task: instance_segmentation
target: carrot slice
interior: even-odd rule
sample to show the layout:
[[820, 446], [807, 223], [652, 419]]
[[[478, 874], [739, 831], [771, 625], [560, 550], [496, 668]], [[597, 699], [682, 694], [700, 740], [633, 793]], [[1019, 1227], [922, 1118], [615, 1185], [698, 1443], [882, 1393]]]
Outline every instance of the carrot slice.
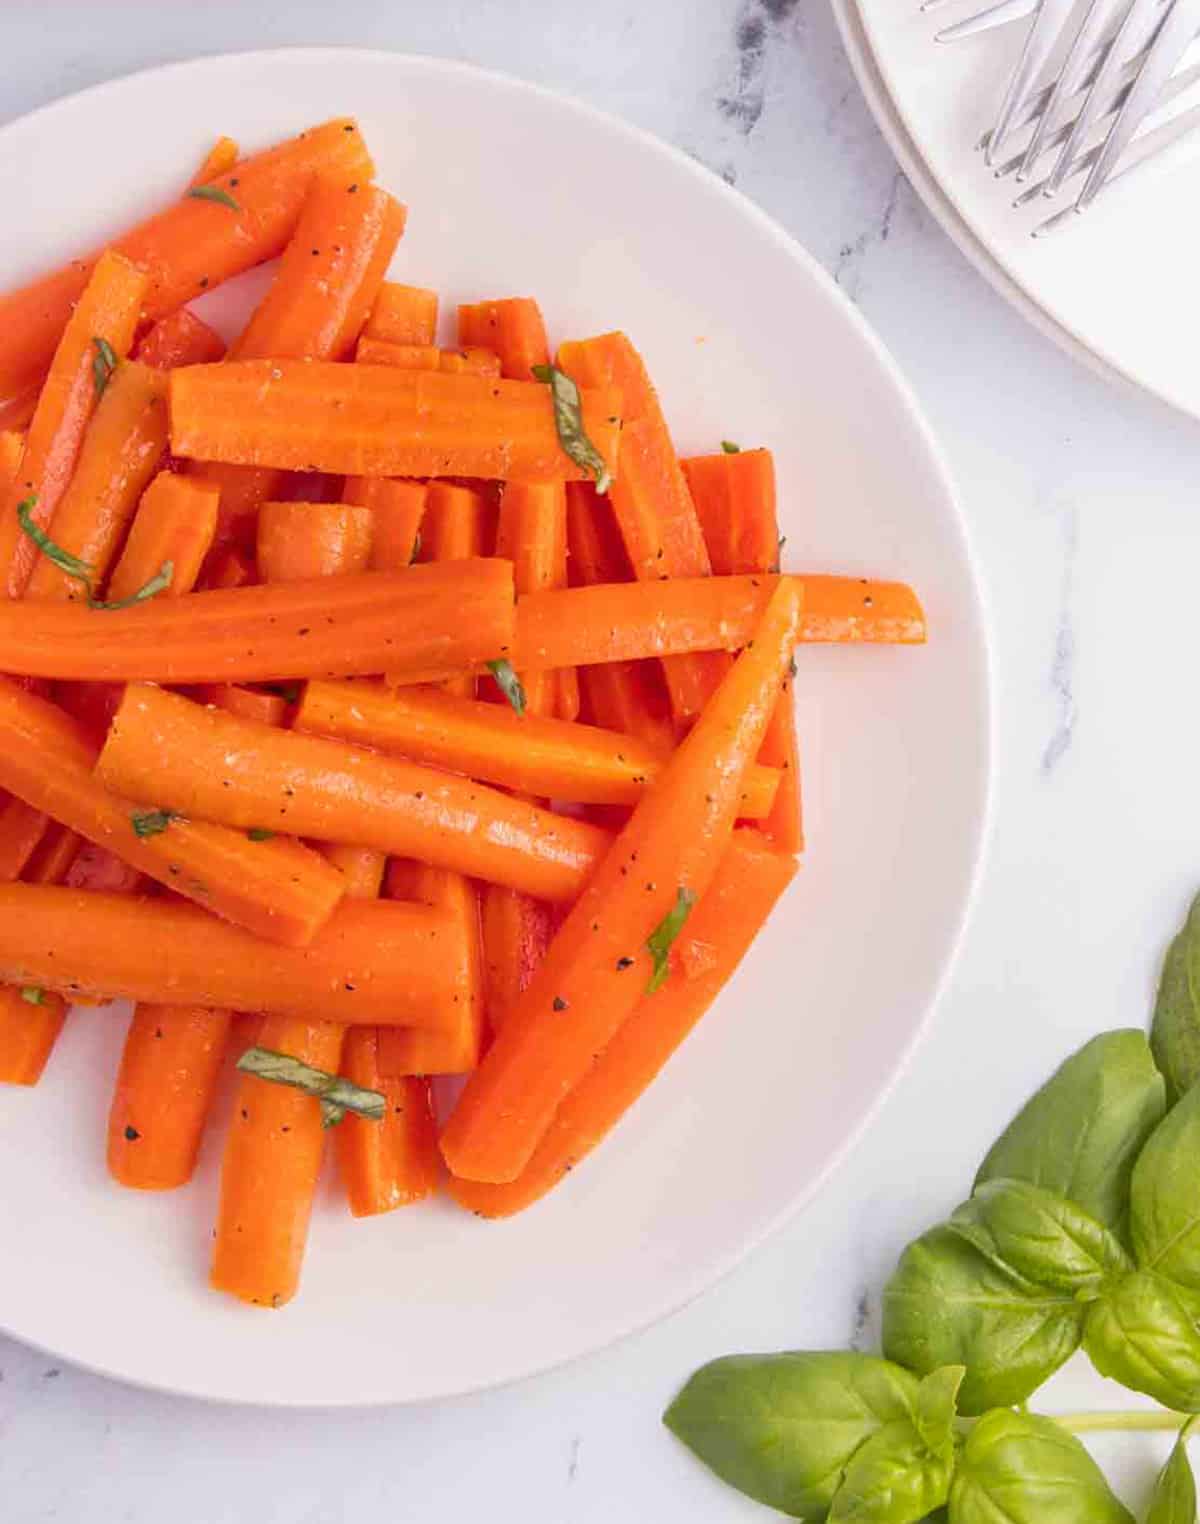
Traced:
[[357, 844], [521, 889], [548, 900], [571, 900], [611, 840], [607, 832], [589, 824], [550, 813], [470, 780], [316, 737], [259, 725], [195, 704], [160, 687], [130, 685], [97, 765], [97, 774], [109, 788], [135, 796], [149, 790], [160, 807], [181, 812], [190, 821], [219, 821], [232, 828], [285, 830], [315, 840]]
[[469, 1081], [442, 1136], [442, 1152], [453, 1173], [467, 1179], [500, 1182], [513, 1181], [528, 1164], [564, 1096], [574, 1088], [633, 1011], [647, 987], [649, 940], [688, 895], [703, 899], [733, 831], [744, 772], [755, 757], [799, 629], [799, 588], [784, 580], [774, 594], [748, 648], [732, 666], [697, 723], [675, 753], [657, 787], [646, 796], [588, 882], [550, 946], [546, 958]]
[[549, 355], [544, 322], [537, 302], [531, 298], [509, 298], [458, 306], [458, 339], [461, 346], [482, 346], [496, 353], [499, 358], [502, 375], [509, 379], [530, 380], [533, 366], [548, 363]]
[[235, 140], [223, 135], [217, 139], [205, 156], [190, 182], [190, 188], [206, 184], [231, 171], [239, 160], [239, 146]]
[[224, 358], [226, 347], [222, 338], [188, 308], [182, 307], [155, 323], [137, 345], [134, 354], [139, 362], [160, 370], [167, 370], [186, 365], [215, 363]]
[[171, 582], [164, 595], [177, 599], [192, 591], [215, 534], [218, 515], [218, 495], [216, 489], [163, 470], [150, 484], [138, 505], [123, 552], [109, 580], [107, 596], [112, 602], [129, 598], [168, 563], [172, 566]]
[[402, 570], [414, 560], [426, 506], [428, 487], [423, 483], [385, 478], [351, 477], [346, 479], [342, 502], [370, 509], [373, 517], [373, 527], [370, 569], [393, 572]]
[[441, 1169], [430, 1081], [423, 1076], [392, 1076], [382, 1069], [378, 1052], [390, 1029], [355, 1027], [347, 1031], [340, 1072], [357, 1085], [384, 1093], [388, 1105], [383, 1119], [379, 1123], [348, 1114], [336, 1131], [336, 1150], [352, 1214], [357, 1217], [380, 1214], [427, 1198], [436, 1191]]
[[643, 997], [592, 1067], [562, 1103], [528, 1163], [512, 1183], [488, 1184], [449, 1177], [450, 1194], [464, 1207], [484, 1217], [507, 1217], [529, 1206], [555, 1186], [598, 1145], [649, 1085], [706, 1011], [736, 969], [797, 869], [795, 860], [767, 848], [749, 831], [735, 831], [711, 885], [686, 925], [681, 941], [704, 950], [703, 970], [694, 977], [674, 977], [656, 994]]
[[257, 561], [264, 580], [273, 583], [307, 580], [330, 575], [330, 565], [338, 567], [341, 576], [366, 571], [369, 567], [374, 520], [371, 509], [343, 504], [300, 502], [266, 502], [259, 513], [257, 531]]
[[66, 1019], [67, 1003], [61, 995], [34, 985], [22, 986], [2, 985], [0, 989], [0, 1082], [34, 1087], [39, 1081]]
[[477, 347], [464, 347], [456, 349], [440, 349], [434, 345], [399, 344], [365, 335], [356, 347], [356, 360], [363, 364], [390, 366], [400, 369], [498, 377], [501, 372], [499, 357], [489, 350]]
[[439, 298], [434, 291], [386, 281], [381, 287], [363, 330], [371, 338], [402, 344], [433, 345], [435, 341]]
[[[110, 362], [127, 354], [147, 284], [146, 276], [121, 255], [109, 250], [100, 258], [67, 323], [30, 425], [21, 463], [0, 504], [0, 592], [11, 598], [22, 596], [38, 557], [38, 549], [22, 531], [16, 512], [22, 501], [32, 500], [28, 515], [43, 530], [53, 517], [69, 483], [99, 393], [108, 386]], [[0, 332], [3, 327], [4, 302], [0, 300]]]
[[[459, 476], [498, 479], [580, 479], [585, 473], [560, 450], [549, 389], [541, 384], [382, 366], [242, 360], [173, 371], [170, 378], [171, 442], [176, 455], [246, 466], [386, 476]], [[615, 462], [621, 403], [617, 391], [583, 391], [582, 414], [587, 435], [610, 466]]]

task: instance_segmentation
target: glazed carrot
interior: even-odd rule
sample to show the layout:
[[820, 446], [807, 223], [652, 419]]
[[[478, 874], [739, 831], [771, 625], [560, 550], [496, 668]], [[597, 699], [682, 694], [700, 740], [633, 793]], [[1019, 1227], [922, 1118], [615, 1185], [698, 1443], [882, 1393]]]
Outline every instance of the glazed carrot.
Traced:
[[25, 867], [21, 876], [25, 882], [40, 884], [56, 884], [64, 882], [68, 871], [81, 848], [82, 842], [78, 834], [56, 822], [50, 822]]
[[84, 732], [60, 709], [0, 678], [0, 786], [166, 886], [260, 936], [294, 946], [305, 945], [329, 917], [344, 891], [339, 875], [312, 850], [284, 840], [253, 841], [244, 834], [199, 821], [170, 818], [155, 801], [147, 806], [110, 793], [92, 774], [96, 751]]
[[0, 431], [0, 491], [5, 491], [16, 476], [25, 447], [25, 435], [14, 428]]
[[509, 379], [530, 380], [533, 366], [548, 363], [549, 354], [543, 318], [537, 302], [531, 298], [511, 298], [458, 306], [458, 341], [461, 346], [482, 346], [495, 352], [499, 357], [502, 375]]
[[199, 1006], [137, 1004], [124, 1047], [108, 1119], [107, 1160], [110, 1175], [123, 1186], [143, 1190], [170, 1190], [191, 1180], [223, 1060], [232, 1019], [231, 1011]]
[[134, 356], [140, 362], [162, 371], [185, 365], [216, 363], [224, 357], [226, 349], [223, 339], [188, 308], [182, 307], [157, 321], [135, 347]]
[[262, 940], [181, 900], [23, 884], [0, 885], [0, 980], [19, 986], [32, 985], [160, 1003], [297, 1013], [307, 1018], [352, 1023], [422, 1025], [446, 1002], [458, 974], [454, 961], [441, 957], [449, 929], [445, 914], [420, 905], [346, 900], [308, 946], [294, 949]]
[[483, 894], [480, 906], [487, 1016], [493, 1032], [500, 1029], [544, 958], [551, 939], [553, 928], [552, 908], [541, 901], [510, 891]]
[[382, 891], [384, 873], [386, 866], [386, 856], [369, 848], [329, 844], [322, 848], [323, 855], [343, 874], [347, 896], [359, 899], [377, 899]]
[[353, 1215], [359, 1217], [383, 1213], [425, 1199], [436, 1191], [441, 1168], [430, 1082], [425, 1076], [389, 1076], [380, 1065], [379, 1050], [390, 1030], [357, 1027], [347, 1030], [340, 1072], [358, 1086], [384, 1093], [387, 1100], [386, 1114], [379, 1123], [349, 1114], [337, 1128], [335, 1140], [340, 1169]]
[[496, 559], [412, 568], [393, 576], [377, 573], [300, 583], [208, 591], [178, 600], [156, 598], [119, 611], [93, 611], [75, 604], [16, 605], [0, 602], [0, 670], [71, 680], [148, 680], [174, 683], [249, 682], [380, 671], [402, 662], [402, 681], [435, 668], [451, 675], [507, 654], [513, 643], [514, 612], [510, 564]]
[[136, 796], [150, 789], [159, 807], [178, 811], [192, 821], [207, 820], [242, 829], [275, 829], [320, 841], [356, 844], [518, 888], [550, 900], [570, 900], [611, 840], [604, 830], [523, 803], [486, 785], [314, 736], [264, 727], [193, 703], [164, 689], [136, 683], [128, 688], [97, 765], [97, 775], [111, 789]]
[[[75, 471], [49, 522], [48, 531], [57, 546], [93, 567], [93, 587], [103, 586], [111, 564], [140, 499], [165, 452], [167, 432], [164, 374], [132, 360], [119, 365], [105, 388], [83, 440]], [[77, 578], [68, 577], [48, 556], [37, 557], [24, 594], [30, 600], [86, 601], [88, 590]]]
[[67, 887], [86, 891], [119, 894], [131, 894], [146, 889], [145, 879], [139, 870], [106, 849], [85, 841], [76, 854], [63, 880]]
[[[236, 201], [238, 210], [188, 195], [116, 240], [113, 246], [149, 275], [142, 316], [150, 321], [160, 319], [207, 289], [279, 254], [293, 230], [315, 173], [341, 173], [367, 183], [374, 168], [353, 122], [336, 119], [244, 161], [213, 183]], [[0, 360], [0, 399], [10, 399], [39, 383], [97, 261], [94, 257], [73, 260], [62, 268], [0, 298], [0, 329], [6, 337]]]
[[[495, 554], [514, 563], [514, 585], [519, 596], [567, 586], [566, 502], [564, 484], [553, 482], [537, 483], [507, 482], [501, 496], [495, 546]], [[528, 714], [543, 715], [551, 713], [558, 696], [553, 674], [542, 672], [522, 676]]]
[[[147, 284], [146, 275], [119, 254], [109, 251], [100, 258], [67, 323], [29, 427], [20, 467], [0, 500], [0, 593], [12, 598], [22, 596], [38, 556], [37, 547], [22, 531], [17, 516], [18, 505], [32, 499], [28, 515], [43, 530], [54, 516], [73, 473], [87, 427], [101, 390], [106, 389], [109, 362], [127, 354]], [[4, 302], [0, 300], [0, 332], [3, 327]]]
[[399, 571], [413, 562], [424, 515], [428, 489], [424, 483], [378, 477], [348, 477], [344, 486], [342, 502], [370, 509], [373, 517], [372, 543], [370, 569], [382, 571]]
[[524, 1170], [559, 1107], [636, 1007], [651, 974], [648, 941], [688, 895], [703, 899], [732, 834], [744, 772], [755, 757], [799, 628], [800, 593], [796, 585], [784, 581], [773, 595], [749, 645], [720, 684], [695, 727], [676, 750], [657, 787], [646, 796], [588, 882], [550, 946], [546, 958], [467, 1084], [441, 1139], [442, 1152], [453, 1173], [469, 1180], [512, 1181]]
[[11, 881], [21, 876], [42, 839], [48, 824], [45, 813], [18, 797], [6, 795], [0, 803], [0, 881]]
[[239, 158], [239, 146], [236, 141], [227, 136], [220, 136], [207, 153], [189, 183], [190, 188], [207, 184], [233, 169]]
[[114, 602], [130, 597], [169, 562], [172, 568], [171, 583], [162, 596], [177, 599], [192, 591], [215, 534], [218, 514], [218, 495], [216, 489], [163, 470], [150, 484], [138, 505], [125, 546], [109, 581], [106, 596]]
[[[635, 578], [643, 581], [704, 576], [712, 570], [699, 521], [662, 412], [642, 359], [624, 334], [613, 333], [580, 342], [568, 342], [559, 349], [558, 363], [581, 386], [617, 387], [622, 393], [624, 421], [620, 442], [618, 474], [609, 495]], [[728, 658], [713, 652], [666, 660], [663, 665], [676, 728], [688, 728], [728, 666]]]
[[289, 708], [288, 700], [281, 694], [234, 684], [201, 685], [195, 694], [199, 702], [217, 707], [237, 716], [268, 725], [279, 726], [285, 722]]
[[39, 1081], [65, 1021], [68, 1005], [61, 995], [34, 985], [20, 986], [0, 985], [0, 1083], [33, 1086]]
[[392, 282], [383, 282], [366, 323], [364, 333], [371, 338], [402, 344], [431, 345], [435, 342], [438, 308], [437, 292]]
[[34, 415], [40, 391], [39, 385], [33, 384], [7, 400], [0, 403], [0, 429], [7, 431], [22, 431], [27, 428]]
[[[585, 803], [633, 806], [661, 776], [674, 748], [670, 745], [652, 744], [613, 731], [527, 714], [518, 717], [510, 706], [465, 699], [426, 686], [389, 689], [373, 682], [336, 683], [314, 680], [307, 684], [294, 718], [294, 729], [395, 755], [537, 797]], [[738, 814], [746, 818], [762, 819], [770, 812], [779, 782], [778, 771], [754, 766], [747, 772]]]
[[[319, 1101], [292, 1089], [243, 1073], [239, 1082], [222, 1162], [220, 1197], [210, 1277], [210, 1285], [256, 1305], [279, 1307], [290, 1301], [298, 1287], [314, 1197], [324, 1152], [325, 1138]], [[278, 1015], [263, 1022], [258, 1044], [329, 1072], [338, 1071], [343, 1039], [341, 1027]]]
[[303, 502], [267, 502], [259, 512], [257, 528], [257, 562], [264, 580], [273, 583], [308, 580], [332, 574], [328, 569], [331, 564], [339, 566], [341, 576], [366, 571], [369, 567], [374, 518], [371, 509], [347, 505]]
[[[446, 482], [429, 483], [419, 543], [414, 553], [415, 560], [426, 563], [456, 561], [480, 555], [484, 552], [486, 507], [482, 496], [471, 488]], [[466, 697], [473, 697], [475, 690], [474, 676], [468, 674], [445, 683], [446, 690]]]
[[507, 1217], [539, 1200], [598, 1145], [648, 1086], [712, 1003], [742, 959], [796, 870], [795, 860], [769, 849], [749, 831], [735, 831], [712, 884], [687, 922], [681, 941], [705, 949], [704, 968], [694, 977], [674, 977], [655, 995], [644, 996], [582, 1080], [564, 1099], [529, 1162], [512, 1183], [486, 1184], [449, 1177], [449, 1191], [460, 1204], [484, 1217]]
[[[459, 476], [498, 479], [579, 479], [585, 474], [560, 449], [549, 388], [537, 382], [496, 381], [486, 377], [403, 370], [388, 366], [241, 360], [173, 371], [170, 377], [171, 443], [176, 455], [245, 466], [387, 476]], [[587, 434], [606, 461], [615, 462], [621, 400], [615, 391], [585, 390], [582, 395], [582, 415]]]
[[489, 350], [475, 347], [440, 349], [434, 345], [399, 344], [365, 335], [358, 343], [355, 353], [356, 360], [363, 364], [390, 366], [400, 369], [498, 377], [500, 373], [500, 358]]
[[226, 590], [252, 585], [258, 581], [257, 570], [252, 557], [243, 550], [230, 546], [217, 551], [209, 560], [201, 576], [200, 585], [208, 590]]

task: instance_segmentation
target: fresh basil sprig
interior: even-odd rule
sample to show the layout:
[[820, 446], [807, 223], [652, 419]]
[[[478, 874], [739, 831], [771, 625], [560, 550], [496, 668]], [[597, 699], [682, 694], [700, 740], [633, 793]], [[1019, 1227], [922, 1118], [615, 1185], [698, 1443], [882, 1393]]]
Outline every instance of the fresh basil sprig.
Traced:
[[295, 1088], [321, 1101], [322, 1123], [326, 1128], [341, 1123], [347, 1111], [377, 1122], [386, 1114], [386, 1098], [382, 1093], [359, 1086], [345, 1077], [311, 1066], [292, 1056], [257, 1046], [245, 1051], [237, 1061], [236, 1068], [266, 1081]]
[[611, 483], [611, 474], [608, 464], [587, 435], [584, 427], [580, 391], [574, 380], [565, 372], [553, 365], [539, 364], [530, 367], [534, 378], [550, 386], [557, 434], [560, 447], [574, 463], [593, 477], [598, 492], [606, 493]]

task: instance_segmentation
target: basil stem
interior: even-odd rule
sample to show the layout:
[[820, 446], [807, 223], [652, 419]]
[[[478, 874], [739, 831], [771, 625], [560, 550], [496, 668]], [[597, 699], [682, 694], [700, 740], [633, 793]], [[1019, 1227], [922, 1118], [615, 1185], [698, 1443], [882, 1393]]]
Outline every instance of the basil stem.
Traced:
[[236, 212], [241, 210], [237, 201], [225, 190], [220, 187], [212, 185], [201, 185], [190, 188], [187, 193], [188, 198], [205, 200], [220, 204]]
[[341, 1076], [311, 1066], [289, 1055], [260, 1047], [252, 1047], [242, 1054], [236, 1066], [239, 1070], [269, 1082], [293, 1087], [321, 1101], [323, 1125], [327, 1127], [339, 1123], [347, 1111], [370, 1120], [381, 1121], [386, 1113], [386, 1098], [382, 1093], [361, 1087]]
[[93, 610], [108, 611], [121, 610], [145, 601], [170, 588], [173, 580], [174, 568], [173, 561], [167, 560], [157, 573], [132, 594], [123, 599], [112, 601], [97, 600], [89, 594], [89, 605]]
[[597, 490], [602, 493], [607, 492], [611, 482], [611, 474], [607, 463], [588, 437], [584, 429], [579, 388], [569, 375], [554, 365], [535, 365], [531, 368], [534, 378], [550, 386], [556, 426], [560, 447], [573, 462], [594, 477]]
[[669, 952], [680, 933], [696, 901], [696, 893], [681, 886], [677, 892], [675, 904], [647, 939], [645, 948], [650, 952], [654, 965], [651, 977], [646, 987], [646, 994], [653, 994], [665, 983], [669, 972]]
[[96, 398], [99, 399], [104, 393], [119, 364], [119, 359], [108, 340], [102, 337], [94, 336], [92, 341], [96, 351], [92, 363], [93, 379]]
[[509, 661], [502, 658], [486, 663], [502, 692], [518, 716], [524, 716], [526, 705], [526, 695], [520, 679]]
[[136, 811], [130, 816], [131, 824], [135, 834], [140, 838], [146, 838], [165, 832], [172, 820], [176, 818], [174, 812], [162, 810]]

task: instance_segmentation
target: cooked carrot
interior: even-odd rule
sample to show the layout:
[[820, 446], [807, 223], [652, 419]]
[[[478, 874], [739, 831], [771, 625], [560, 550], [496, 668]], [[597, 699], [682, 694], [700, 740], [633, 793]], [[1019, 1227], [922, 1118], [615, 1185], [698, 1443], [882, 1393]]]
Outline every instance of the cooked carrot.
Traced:
[[[222, 1162], [220, 1198], [210, 1277], [210, 1285], [256, 1305], [279, 1307], [291, 1300], [298, 1287], [314, 1197], [326, 1143], [319, 1101], [292, 1089], [243, 1073], [239, 1082]], [[278, 1015], [263, 1022], [258, 1044], [326, 1071], [337, 1072], [343, 1043], [343, 1028]]]
[[[21, 876], [42, 839], [48, 824], [45, 813], [18, 797], [6, 795], [0, 803], [0, 881], [11, 881]], [[15, 692], [21, 691], [12, 685]]]
[[182, 307], [155, 322], [134, 350], [135, 359], [162, 371], [185, 365], [215, 363], [223, 359], [226, 349], [223, 339], [188, 308]]
[[[471, 488], [446, 482], [429, 483], [420, 537], [414, 559], [426, 563], [456, 561], [480, 555], [484, 552], [486, 507], [482, 495]], [[469, 698], [475, 694], [474, 675], [466, 674], [445, 683], [446, 690]]]
[[384, 873], [386, 866], [386, 856], [369, 848], [328, 844], [322, 850], [323, 854], [343, 875], [347, 896], [360, 899], [377, 899], [382, 891]]
[[254, 724], [197, 704], [161, 688], [139, 684], [129, 686], [97, 765], [97, 776], [115, 791], [136, 796], [151, 789], [157, 804], [194, 820], [218, 821], [240, 829], [276, 829], [316, 840], [360, 845], [512, 886], [550, 900], [571, 900], [611, 840], [604, 830], [520, 802], [486, 785], [321, 738]]
[[[634, 805], [661, 776], [674, 748], [669, 745], [652, 745], [629, 735], [529, 714], [519, 717], [509, 706], [463, 699], [426, 686], [389, 689], [373, 682], [338, 683], [315, 680], [307, 684], [294, 718], [294, 729], [367, 747], [530, 795], [590, 804]], [[747, 772], [738, 814], [756, 820], [770, 813], [780, 777], [775, 770], [755, 766]]]
[[[564, 483], [507, 483], [501, 495], [495, 549], [496, 555], [514, 563], [514, 585], [519, 596], [567, 586], [566, 501]], [[521, 675], [526, 699], [526, 712], [532, 715], [550, 714], [557, 700], [557, 687], [553, 673]]]
[[34, 985], [21, 986], [3, 985], [0, 989], [0, 1083], [34, 1086], [40, 1079], [66, 1018], [68, 1004], [61, 995]]
[[373, 525], [370, 569], [394, 572], [408, 566], [413, 561], [425, 509], [428, 489], [425, 483], [378, 477], [348, 477], [344, 485], [343, 502], [370, 509], [373, 516]]
[[435, 342], [438, 308], [437, 292], [392, 282], [385, 282], [381, 287], [364, 329], [365, 334], [373, 338], [402, 344], [431, 345]]
[[146, 889], [146, 879], [139, 870], [106, 849], [85, 841], [77, 852], [62, 882], [69, 888], [103, 893], [130, 894]]
[[425, 1199], [436, 1191], [441, 1168], [430, 1082], [425, 1076], [391, 1076], [380, 1067], [379, 1050], [390, 1030], [357, 1027], [347, 1030], [340, 1071], [356, 1085], [385, 1094], [387, 1110], [380, 1123], [348, 1114], [336, 1130], [336, 1151], [351, 1210], [355, 1217], [374, 1215]]
[[544, 958], [552, 935], [553, 925], [552, 906], [511, 890], [483, 893], [480, 905], [487, 1017], [493, 1032], [500, 1029]]
[[739, 964], [796, 870], [795, 860], [767, 848], [752, 832], [736, 830], [712, 883], [685, 926], [681, 942], [704, 948], [704, 969], [694, 977], [674, 977], [656, 994], [643, 997], [597, 1060], [562, 1103], [528, 1163], [512, 1183], [486, 1184], [449, 1177], [449, 1191], [463, 1206], [485, 1217], [505, 1217], [520, 1211], [542, 1197], [597, 1146], [644, 1091], [707, 1010]]
[[[374, 169], [354, 123], [336, 119], [242, 162], [213, 183], [236, 201], [237, 209], [188, 195], [118, 239], [113, 246], [149, 275], [142, 316], [153, 321], [179, 308], [201, 292], [279, 254], [293, 230], [315, 173], [341, 173], [367, 183]], [[97, 261], [94, 257], [73, 260], [62, 268], [0, 298], [0, 331], [6, 336], [0, 360], [0, 399], [10, 399], [39, 383]]]
[[6, 400], [0, 403], [0, 429], [7, 431], [24, 431], [34, 416], [41, 386], [34, 384]]
[[543, 318], [537, 302], [531, 298], [509, 298], [500, 300], [460, 305], [458, 309], [458, 341], [461, 346], [481, 346], [495, 352], [499, 358], [502, 375], [509, 379], [530, 380], [533, 366], [548, 363], [549, 354]]
[[[67, 323], [32, 418], [19, 468], [0, 501], [0, 596], [21, 597], [39, 555], [33, 541], [23, 533], [16, 513], [20, 504], [26, 501], [31, 521], [43, 530], [53, 517], [69, 484], [99, 392], [107, 389], [111, 363], [127, 354], [147, 284], [145, 275], [121, 255], [109, 250], [100, 258]], [[0, 299], [0, 328], [3, 332], [4, 302]]]
[[[93, 590], [103, 587], [112, 561], [140, 500], [166, 449], [167, 430], [164, 374], [132, 360], [119, 365], [104, 391], [84, 438], [75, 471], [49, 522], [48, 532], [57, 546], [93, 567]], [[24, 593], [29, 600], [87, 601], [88, 588], [77, 578], [67, 576], [48, 556], [37, 558]]]
[[499, 357], [489, 350], [477, 347], [450, 349], [440, 349], [434, 345], [399, 344], [365, 335], [356, 346], [355, 357], [359, 363], [388, 366], [406, 370], [442, 372], [448, 374], [469, 374], [497, 377], [501, 374]]
[[64, 882], [68, 871], [82, 845], [82, 841], [78, 834], [57, 822], [50, 822], [37, 846], [27, 862], [21, 876], [25, 882], [40, 884], [56, 884]]
[[[245, 466], [386, 476], [458, 476], [500, 479], [579, 479], [584, 473], [559, 446], [549, 388], [537, 382], [498, 381], [480, 376], [404, 370], [386, 366], [243, 360], [170, 372], [171, 443], [176, 455]], [[617, 392], [588, 390], [582, 393], [582, 415], [587, 435], [610, 465], [615, 462], [621, 403]]]
[[211, 556], [202, 573], [199, 585], [207, 590], [227, 590], [252, 585], [258, 581], [257, 570], [252, 557], [246, 551], [230, 546], [217, 551]]
[[419, 905], [345, 900], [308, 947], [294, 948], [266, 942], [181, 900], [18, 883], [0, 886], [0, 979], [9, 983], [162, 1003], [295, 1013], [313, 1019], [352, 1023], [424, 1025], [443, 1007], [459, 973], [454, 961], [442, 958], [449, 930], [445, 913]]
[[137, 1004], [124, 1046], [108, 1120], [107, 1162], [110, 1175], [123, 1186], [145, 1190], [173, 1190], [191, 1180], [220, 1071], [232, 1020], [231, 1011], [200, 1006]]
[[263, 937], [293, 945], [305, 945], [329, 917], [344, 891], [338, 874], [313, 851], [286, 840], [252, 841], [244, 833], [213, 826], [206, 821], [175, 819], [156, 801], [144, 806], [109, 792], [92, 774], [95, 747], [64, 711], [0, 678], [0, 786], [175, 891]]
[[232, 170], [239, 160], [239, 146], [235, 140], [225, 135], [219, 137], [206, 154], [196, 172], [189, 183], [190, 188], [209, 183]]
[[[624, 422], [619, 449], [619, 469], [609, 495], [635, 579], [654, 582], [666, 578], [692, 578], [709, 574], [711, 567], [699, 520], [673, 446], [663, 413], [641, 357], [623, 333], [613, 333], [580, 342], [563, 344], [557, 361], [580, 386], [616, 387], [622, 394]], [[728, 658], [714, 652], [665, 660], [663, 667], [676, 726], [685, 730], [695, 719], [728, 665]]]
[[[588, 882], [550, 946], [546, 958], [468, 1083], [442, 1136], [442, 1151], [453, 1173], [469, 1180], [512, 1181], [524, 1170], [559, 1107], [636, 1007], [652, 970], [650, 939], [690, 896], [703, 899], [732, 834], [744, 772], [756, 754], [799, 628], [800, 593], [797, 585], [783, 581], [772, 598], [748, 648], [738, 658], [668, 765], [657, 787], [646, 796]], [[660, 978], [659, 958], [653, 958], [653, 980]]]
[[201, 685], [195, 694], [199, 702], [217, 707], [240, 717], [260, 723], [276, 726], [284, 724], [289, 708], [288, 700], [281, 694], [234, 684]]
[[169, 562], [172, 569], [171, 581], [163, 596], [177, 599], [192, 591], [217, 529], [218, 495], [214, 488], [165, 471], [158, 474], [141, 498], [123, 551], [108, 583], [107, 596], [113, 602], [130, 597]]
[[259, 512], [257, 530], [257, 563], [265, 581], [274, 583], [307, 580], [330, 575], [329, 566], [339, 566], [341, 576], [366, 571], [369, 567], [374, 518], [371, 509], [349, 505], [305, 502], [267, 502]]
[[93, 611], [75, 604], [16, 605], [0, 601], [0, 670], [68, 680], [147, 680], [173, 683], [248, 682], [380, 671], [401, 664], [402, 681], [435, 668], [451, 675], [509, 653], [513, 644], [514, 612], [510, 564], [493, 559], [411, 568], [393, 576], [379, 573], [310, 582], [207, 591], [179, 600], [156, 598], [120, 611]]
[[5, 491], [16, 476], [25, 447], [25, 434], [15, 429], [0, 430], [0, 492]]

